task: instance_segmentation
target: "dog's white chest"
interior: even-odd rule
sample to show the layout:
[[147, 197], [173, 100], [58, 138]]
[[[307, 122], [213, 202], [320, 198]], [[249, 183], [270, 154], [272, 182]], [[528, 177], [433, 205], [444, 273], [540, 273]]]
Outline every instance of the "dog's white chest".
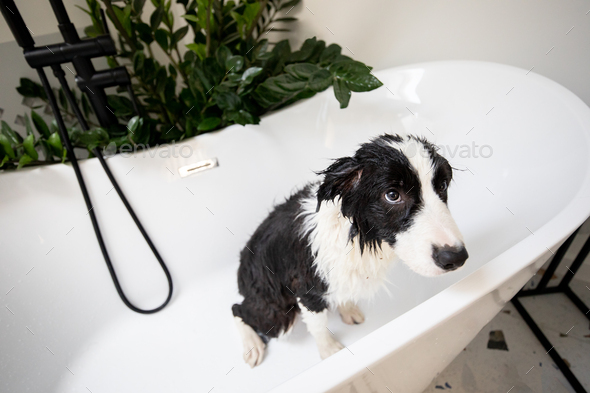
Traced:
[[360, 299], [372, 297], [384, 283], [387, 269], [394, 258], [393, 250], [387, 244], [383, 244], [381, 250], [368, 250], [366, 247], [362, 255], [358, 243], [349, 243], [350, 222], [340, 214], [340, 202], [323, 202], [319, 212], [315, 212], [315, 198], [304, 202], [304, 211], [311, 213], [305, 216], [305, 226], [309, 235], [310, 244], [315, 257], [314, 264], [318, 273], [328, 284], [327, 300], [334, 305], [342, 304], [351, 301], [356, 303]]

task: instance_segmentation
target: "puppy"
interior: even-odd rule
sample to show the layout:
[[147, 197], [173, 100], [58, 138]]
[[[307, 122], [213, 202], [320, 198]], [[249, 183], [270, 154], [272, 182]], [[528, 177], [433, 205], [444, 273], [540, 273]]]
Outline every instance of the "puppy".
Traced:
[[355, 304], [362, 298], [370, 298], [384, 282], [388, 266], [397, 256], [414, 271], [425, 276], [436, 276], [461, 267], [468, 257], [461, 234], [447, 207], [447, 190], [452, 178], [452, 169], [447, 160], [438, 154], [435, 146], [420, 137], [384, 134], [361, 146], [352, 157], [342, 157], [318, 174], [324, 176], [321, 181], [307, 185], [275, 208], [256, 230], [241, 253], [238, 274], [239, 293], [245, 297], [242, 303], [233, 305], [232, 312], [243, 342], [244, 359], [252, 368], [262, 362], [267, 341], [290, 329], [299, 312], [315, 340], [322, 360], [344, 348], [326, 328], [329, 308], [337, 308], [344, 322], [348, 324], [362, 323], [365, 317]]

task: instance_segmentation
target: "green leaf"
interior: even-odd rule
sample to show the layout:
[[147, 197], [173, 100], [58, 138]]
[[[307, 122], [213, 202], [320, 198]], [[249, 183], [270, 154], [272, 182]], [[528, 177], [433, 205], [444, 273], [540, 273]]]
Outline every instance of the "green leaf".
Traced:
[[250, 124], [259, 124], [259, 118], [254, 116], [248, 112], [244, 110], [240, 110], [238, 111], [234, 111], [227, 113], [227, 119], [235, 123], [243, 125]]
[[173, 42], [176, 43], [180, 42], [186, 35], [188, 33], [189, 27], [190, 26], [184, 26], [173, 33]]
[[152, 30], [154, 31], [158, 28], [162, 21], [163, 17], [165, 13], [164, 7], [160, 6], [155, 9], [150, 18], [150, 25]]
[[277, 22], [292, 22], [297, 21], [297, 18], [293, 17], [284, 17], [282, 18], [278, 18], [274, 20]]
[[289, 59], [289, 62], [303, 62], [307, 60], [312, 56], [317, 43], [318, 43], [316, 37], [312, 37], [314, 38], [306, 39], [302, 46], [300, 50], [292, 53]]
[[107, 98], [108, 106], [113, 110], [114, 114], [118, 117], [131, 116], [134, 112], [133, 105], [129, 99], [124, 96], [112, 95], [108, 95]]
[[340, 79], [335, 79], [333, 84], [334, 88], [334, 94], [336, 98], [340, 103], [340, 108], [342, 109], [347, 107], [349, 103], [351, 95], [351, 91], [349, 89], [346, 85], [346, 82]]
[[241, 104], [241, 99], [237, 94], [232, 91], [216, 93], [216, 102], [218, 107], [224, 110], [235, 110], [239, 108]]
[[33, 130], [29, 116], [25, 113], [24, 117], [25, 119], [25, 124], [27, 135], [34, 135]]
[[320, 69], [314, 64], [304, 63], [299, 64], [293, 64], [285, 66], [285, 71], [296, 78], [302, 80], [307, 80], [315, 72]]
[[290, 9], [300, 3], [301, 0], [290, 0], [280, 5], [279, 11], [285, 9]]
[[185, 127], [185, 136], [187, 137], [191, 137], [196, 135], [196, 130], [195, 123], [192, 119], [188, 118], [187, 119]]
[[100, 128], [95, 128], [85, 132], [82, 132], [78, 135], [78, 139], [82, 144], [87, 146], [89, 150], [91, 150], [98, 146], [104, 146], [108, 145], [110, 137], [105, 129], [98, 127]]
[[131, 6], [129, 5], [123, 8], [113, 5], [113, 11], [116, 16], [118, 20], [124, 28], [125, 32], [130, 36], [132, 36], [132, 28], [130, 16]]
[[45, 92], [43, 88], [40, 84], [33, 81], [27, 78], [20, 78], [20, 84], [16, 89], [22, 96], [26, 97], [30, 97], [46, 99], [47, 98]]
[[[203, 29], [207, 29], [207, 10], [210, 6], [213, 0], [197, 0], [197, 7], [198, 25]], [[210, 18], [209, 22], [211, 30], [214, 30], [215, 21], [213, 12], [210, 13]]]
[[371, 74], [358, 74], [349, 76], [346, 80], [346, 84], [351, 91], [358, 92], [364, 92], [373, 90], [384, 85], [376, 77]]
[[95, 26], [91, 25], [84, 27], [84, 32], [87, 37], [92, 38], [96, 37], [102, 34], [101, 33], [101, 32], [96, 30]]
[[1, 130], [2, 134], [6, 136], [9, 140], [12, 145], [16, 145], [22, 143], [23, 139], [19, 134], [12, 130], [10, 126], [4, 121], [1, 121]]
[[266, 53], [267, 53], [268, 45], [269, 44], [267, 39], [261, 39], [254, 47], [254, 48], [251, 53], [252, 53], [252, 59], [258, 59]]
[[283, 74], [276, 77], [270, 78], [268, 79], [273, 79], [274, 84], [278, 86], [283, 90], [290, 92], [302, 90], [306, 87], [306, 82], [298, 79], [288, 74]]
[[19, 162], [17, 168], [18, 169], [19, 169], [35, 160], [27, 154], [24, 154], [19, 160]]
[[329, 68], [330, 72], [337, 78], [345, 81], [348, 88], [353, 91], [358, 92], [363, 92], [372, 90], [382, 86], [382, 83], [370, 73], [372, 69], [360, 62], [356, 61], [349, 61], [345, 60], [333, 63]]
[[1, 169], [4, 165], [5, 164], [9, 161], [9, 156], [5, 155], [0, 163], [0, 167]]
[[260, 74], [262, 72], [263, 68], [259, 67], [251, 67], [247, 69], [246, 69], [242, 75], [241, 78], [242, 82], [241, 83], [242, 86], [245, 86], [253, 82], [254, 78]]
[[27, 154], [35, 160], [39, 159], [38, 158], [38, 154], [34, 147], [35, 141], [35, 140], [33, 135], [28, 135], [23, 142], [23, 146], [26, 153]]
[[171, 64], [169, 64], [168, 67], [168, 71], [170, 75], [175, 77], [177, 76], [177, 72], [175, 66]]
[[247, 27], [245, 28], [249, 29], [256, 18], [260, 9], [260, 3], [261, 2], [258, 1], [251, 3], [246, 3], [246, 6], [244, 10], [243, 16], [246, 21]]
[[350, 75], [361, 74], [370, 74], [371, 69], [364, 64], [360, 62], [352, 60], [345, 60], [341, 61], [335, 62], [327, 69], [336, 76], [345, 79]]
[[57, 132], [51, 134], [47, 140], [48, 145], [51, 147], [53, 154], [59, 157], [62, 155], [63, 148], [60, 137], [59, 136]]
[[156, 75], [156, 86], [155, 91], [157, 94], [161, 94], [164, 90], [166, 86], [167, 76], [166, 69], [163, 67], [158, 70], [158, 71]]
[[199, 23], [199, 20], [197, 16], [195, 15], [189, 14], [185, 14], [187, 15], [182, 15], [182, 17], [189, 21], [196, 22], [194, 23]]
[[221, 119], [217, 117], [210, 117], [202, 120], [199, 124], [197, 128], [198, 131], [208, 131], [218, 127], [221, 122]]
[[331, 44], [323, 50], [321, 54], [319, 59], [320, 63], [327, 63], [333, 61], [337, 56], [341, 54], [341, 48], [339, 45], [335, 44]]
[[114, 57], [110, 56], [108, 56], [107, 58], [106, 56], [107, 64], [110, 68], [115, 68], [119, 66], [116, 61]]
[[309, 80], [308, 85], [310, 89], [316, 92], [320, 92], [326, 90], [333, 82], [333, 77], [331, 73], [325, 69], [321, 69], [310, 76]]
[[129, 121], [127, 125], [127, 129], [132, 133], [136, 131], [138, 127], [139, 123], [139, 116], [133, 116]]
[[53, 119], [50, 124], [50, 131], [51, 133], [60, 131], [59, 130], [59, 126], [58, 128], [57, 120], [55, 119]]
[[8, 138], [4, 135], [0, 133], [0, 145], [6, 154], [6, 155], [12, 159], [16, 158], [15, 157], [15, 154], [13, 149]]
[[134, 53], [133, 58], [133, 65], [134, 71], [136, 74], [140, 74], [143, 68], [145, 60], [145, 56], [143, 51], [139, 50]]
[[154, 34], [156, 40], [162, 49], [167, 52], [169, 47], [168, 34], [165, 30], [161, 29], [157, 29]]
[[227, 60], [232, 56], [231, 50], [227, 47], [225, 45], [221, 45], [216, 51], [215, 55], [218, 63], [223, 67], [224, 67], [225, 69]]
[[34, 125], [36, 129], [39, 133], [41, 135], [45, 138], [49, 138], [50, 134], [49, 128], [43, 118], [33, 110], [31, 112], [31, 117]]
[[140, 39], [149, 45], [149, 44], [153, 42], [153, 32], [151, 27], [145, 23], [141, 22], [136, 24], [135, 27], [136, 30]]
[[229, 57], [226, 61], [225, 66], [225, 67], [228, 72], [236, 72], [240, 71], [244, 63], [244, 60], [242, 56], [237, 55]]
[[137, 15], [140, 15], [143, 9], [146, 0], [133, 0], [133, 9]]
[[51, 153], [51, 148], [47, 142], [47, 141], [42, 139], [38, 141], [46, 161], [48, 162], [52, 162], [54, 161], [52, 151]]
[[204, 60], [206, 56], [206, 45], [201, 43], [193, 43], [191, 44], [185, 45], [188, 49], [194, 52], [198, 55], [201, 60]]

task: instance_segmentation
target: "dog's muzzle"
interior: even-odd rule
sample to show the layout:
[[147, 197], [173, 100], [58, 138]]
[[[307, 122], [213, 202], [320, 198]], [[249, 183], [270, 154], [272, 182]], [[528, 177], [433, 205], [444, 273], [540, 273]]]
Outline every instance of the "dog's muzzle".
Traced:
[[464, 265], [469, 256], [466, 248], [462, 245], [455, 247], [446, 245], [442, 247], [433, 246], [433, 258], [437, 266], [446, 271], [450, 271], [455, 270]]

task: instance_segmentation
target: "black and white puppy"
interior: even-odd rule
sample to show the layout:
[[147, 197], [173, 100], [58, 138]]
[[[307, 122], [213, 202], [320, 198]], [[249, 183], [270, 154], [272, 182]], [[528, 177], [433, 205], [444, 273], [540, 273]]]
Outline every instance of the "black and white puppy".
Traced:
[[268, 340], [290, 330], [299, 312], [316, 342], [323, 359], [344, 348], [326, 328], [329, 308], [337, 308], [344, 322], [348, 324], [362, 323], [365, 318], [356, 305], [359, 299], [371, 297], [384, 282], [388, 266], [397, 256], [414, 271], [425, 276], [435, 276], [460, 268], [468, 257], [461, 234], [447, 207], [447, 190], [452, 178], [452, 169], [447, 160], [438, 154], [434, 145], [422, 138], [384, 134], [361, 146], [352, 157], [341, 157], [321, 173], [323, 180], [307, 185], [275, 208], [257, 229], [242, 252], [238, 275], [239, 293], [245, 297], [242, 303], [233, 305], [232, 310], [243, 342], [244, 360], [252, 367], [261, 363]]

